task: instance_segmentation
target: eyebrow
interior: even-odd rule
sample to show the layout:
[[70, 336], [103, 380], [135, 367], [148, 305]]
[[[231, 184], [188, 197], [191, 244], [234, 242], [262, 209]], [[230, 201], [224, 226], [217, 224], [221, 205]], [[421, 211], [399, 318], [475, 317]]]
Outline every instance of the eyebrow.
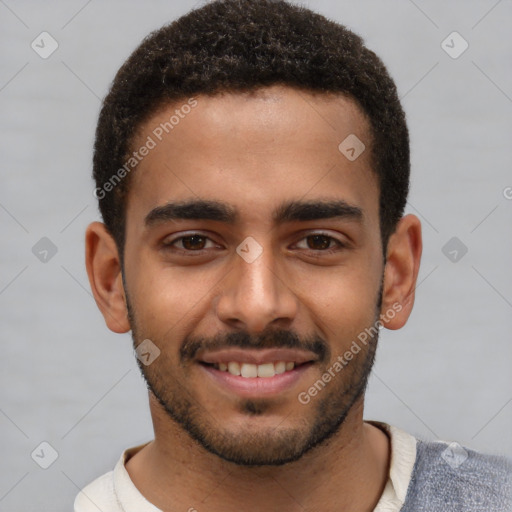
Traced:
[[[147, 227], [173, 220], [205, 220], [216, 221], [234, 225], [239, 219], [239, 212], [228, 204], [218, 201], [200, 199], [177, 202], [171, 202], [153, 209], [146, 215], [144, 223]], [[329, 200], [301, 201], [294, 200], [282, 203], [273, 213], [272, 218], [275, 225], [296, 221], [302, 222], [329, 219], [344, 219], [361, 221], [363, 217], [363, 210], [342, 200]]]

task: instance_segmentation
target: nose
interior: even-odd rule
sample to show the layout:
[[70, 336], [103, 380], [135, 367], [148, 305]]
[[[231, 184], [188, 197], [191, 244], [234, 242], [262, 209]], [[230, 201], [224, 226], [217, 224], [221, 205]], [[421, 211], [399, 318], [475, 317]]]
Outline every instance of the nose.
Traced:
[[261, 255], [255, 260], [249, 263], [236, 253], [234, 267], [224, 279], [221, 294], [217, 299], [216, 310], [217, 315], [220, 320], [231, 327], [243, 328], [251, 333], [259, 333], [272, 324], [276, 327], [286, 328], [292, 322], [297, 314], [298, 304], [298, 299], [288, 285], [285, 273], [275, 262], [271, 249], [264, 247]]

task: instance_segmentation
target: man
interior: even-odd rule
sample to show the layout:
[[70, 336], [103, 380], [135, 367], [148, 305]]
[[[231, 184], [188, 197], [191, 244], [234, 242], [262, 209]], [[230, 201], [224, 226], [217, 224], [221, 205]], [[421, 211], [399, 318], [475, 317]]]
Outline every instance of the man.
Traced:
[[379, 58], [354, 33], [306, 9], [271, 0], [218, 0], [194, 11], [148, 36], [120, 69], [105, 100], [98, 123], [94, 157], [95, 194], [105, 223], [93, 222], [86, 233], [86, 263], [92, 291], [110, 329], [121, 334], [131, 330], [140, 368], [147, 382], [155, 440], [125, 451], [114, 469], [84, 488], [75, 501], [75, 511], [291, 511], [512, 511], [512, 465], [504, 458], [480, 454], [457, 444], [422, 441], [391, 425], [363, 419], [364, 395], [381, 328], [400, 329], [412, 311], [422, 247], [420, 221], [413, 215], [403, 216], [409, 185], [409, 141], [405, 118], [393, 82]]

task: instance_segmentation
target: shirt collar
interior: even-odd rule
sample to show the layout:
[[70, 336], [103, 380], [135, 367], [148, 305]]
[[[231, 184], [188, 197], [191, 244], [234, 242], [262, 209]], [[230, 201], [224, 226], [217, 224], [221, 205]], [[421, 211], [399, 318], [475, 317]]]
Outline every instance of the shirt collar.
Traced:
[[[391, 457], [388, 481], [374, 512], [399, 512], [405, 501], [416, 457], [416, 441], [415, 437], [396, 427], [382, 422], [367, 420], [365, 421], [384, 431], [391, 440]], [[160, 512], [162, 511], [145, 499], [132, 482], [125, 466], [127, 460], [149, 443], [147, 443], [128, 449], [124, 452], [115, 467], [113, 474], [115, 495], [121, 509], [125, 512]]]
[[365, 421], [383, 430], [389, 436], [391, 443], [391, 458], [390, 463], [389, 478], [384, 490], [374, 512], [398, 512], [402, 507], [405, 501], [413, 470], [416, 459], [416, 438], [410, 434], [396, 427], [383, 422], [371, 421]]

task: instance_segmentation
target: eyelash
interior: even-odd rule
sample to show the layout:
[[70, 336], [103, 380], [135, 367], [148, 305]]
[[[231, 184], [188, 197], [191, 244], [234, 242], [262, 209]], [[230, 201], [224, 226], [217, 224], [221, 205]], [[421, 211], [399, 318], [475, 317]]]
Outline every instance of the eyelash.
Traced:
[[[207, 236], [200, 233], [192, 232], [190, 234], [176, 238], [168, 242], [163, 243], [163, 249], [174, 251], [190, 257], [199, 256], [203, 255], [209, 249], [190, 250], [173, 247], [179, 241], [196, 236], [198, 236], [209, 241], [213, 241]], [[313, 232], [298, 240], [301, 241], [313, 236], [321, 236], [327, 238], [330, 242], [334, 242], [338, 247], [325, 249], [302, 249], [312, 251], [315, 256], [328, 255], [348, 247], [346, 244], [326, 233], [320, 232]]]

